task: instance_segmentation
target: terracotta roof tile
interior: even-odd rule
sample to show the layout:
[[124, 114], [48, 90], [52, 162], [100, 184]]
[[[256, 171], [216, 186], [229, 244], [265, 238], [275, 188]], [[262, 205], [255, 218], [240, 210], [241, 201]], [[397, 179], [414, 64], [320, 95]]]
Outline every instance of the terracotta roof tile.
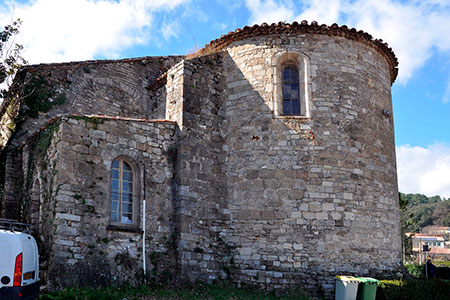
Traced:
[[162, 86], [166, 84], [167, 80], [167, 71], [162, 74], [146, 88], [152, 91], [156, 91], [158, 89]]
[[331, 36], [340, 36], [351, 40], [355, 40], [371, 46], [384, 56], [388, 61], [390, 69], [391, 83], [394, 82], [398, 74], [398, 61], [392, 49], [380, 39], [375, 39], [369, 34], [361, 30], [357, 30], [354, 28], [349, 29], [346, 25], [340, 26], [335, 23], [330, 26], [324, 24], [320, 25], [315, 21], [310, 24], [305, 20], [300, 23], [294, 22], [291, 24], [282, 22], [269, 24], [264, 23], [260, 25], [246, 26], [224, 35], [217, 39], [212, 41], [199, 50], [198, 54], [202, 55], [221, 50], [233, 42], [261, 35], [266, 35], [286, 33], [304, 33], [321, 34]]
[[450, 255], [450, 249], [436, 248], [431, 248], [429, 252], [427, 253], [434, 254], [446, 254]]
[[439, 234], [425, 233], [414, 233], [415, 236], [440, 236], [438, 237], [443, 236], [443, 234]]

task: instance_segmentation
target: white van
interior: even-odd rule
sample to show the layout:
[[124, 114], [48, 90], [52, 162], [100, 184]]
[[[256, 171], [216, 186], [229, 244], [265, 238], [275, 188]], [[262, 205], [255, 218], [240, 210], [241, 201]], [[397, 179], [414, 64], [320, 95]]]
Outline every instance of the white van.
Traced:
[[39, 277], [39, 260], [37, 244], [34, 238], [29, 233], [29, 225], [6, 219], [0, 219], [0, 300], [14, 300], [19, 299], [24, 300], [35, 299], [39, 297], [40, 282]]

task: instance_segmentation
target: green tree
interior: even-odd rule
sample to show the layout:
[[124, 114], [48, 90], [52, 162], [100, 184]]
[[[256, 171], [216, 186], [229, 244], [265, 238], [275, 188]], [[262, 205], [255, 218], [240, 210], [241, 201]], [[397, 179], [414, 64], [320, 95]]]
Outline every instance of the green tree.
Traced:
[[0, 128], [1, 132], [0, 139], [0, 150], [5, 146], [9, 138], [15, 130], [16, 124], [16, 118], [19, 112], [21, 101], [21, 91], [23, 83], [23, 80], [16, 76], [21, 67], [27, 63], [25, 59], [21, 57], [22, 45], [16, 43], [16, 39], [21, 23], [20, 18], [11, 24], [3, 27], [2, 30], [0, 26]]
[[405, 194], [403, 194], [399, 192], [399, 205], [401, 210], [407, 209], [406, 208], [406, 207], [408, 204], [408, 200]]
[[401, 222], [402, 224], [402, 230], [405, 232], [418, 232], [425, 226], [433, 225], [450, 226], [450, 202], [439, 196], [428, 197], [421, 194], [407, 194], [399, 193], [399, 201], [402, 212]]
[[450, 226], [450, 201], [446, 200], [447, 201], [441, 201], [437, 203], [432, 215], [433, 219], [433, 223], [437, 225], [448, 226]]
[[9, 89], [13, 82], [14, 77], [17, 72], [23, 65], [27, 64], [27, 61], [20, 55], [23, 49], [22, 45], [16, 43], [16, 38], [20, 27], [23, 22], [19, 19], [15, 20], [12, 24], [4, 26], [2, 31], [0, 31], [0, 99], [6, 99], [11, 92]]

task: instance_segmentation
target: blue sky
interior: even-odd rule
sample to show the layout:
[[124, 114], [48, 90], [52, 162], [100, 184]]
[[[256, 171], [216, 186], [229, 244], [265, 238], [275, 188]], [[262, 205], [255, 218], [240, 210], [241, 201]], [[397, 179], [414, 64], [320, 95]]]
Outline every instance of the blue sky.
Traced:
[[188, 54], [226, 33], [247, 25], [285, 21], [289, 22], [305, 20], [328, 24], [337, 23], [366, 31], [376, 38], [381, 38], [391, 46], [399, 59], [399, 75], [392, 88], [393, 96], [398, 172], [400, 191], [408, 193], [423, 193], [430, 196], [437, 194], [450, 199], [450, 0], [314, 0], [310, 1], [278, 0], [78, 0], [0, 0], [0, 25], [10, 24], [11, 19], [19, 17], [24, 21], [18, 41], [25, 46], [24, 56], [31, 63], [44, 63], [96, 59], [111, 59], [127, 57]]

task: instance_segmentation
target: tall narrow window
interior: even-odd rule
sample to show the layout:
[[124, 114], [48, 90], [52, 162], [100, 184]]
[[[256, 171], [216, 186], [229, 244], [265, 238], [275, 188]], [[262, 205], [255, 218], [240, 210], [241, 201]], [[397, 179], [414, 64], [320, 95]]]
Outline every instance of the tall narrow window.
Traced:
[[112, 164], [111, 185], [111, 222], [125, 224], [133, 224], [133, 171], [130, 165], [122, 159], [115, 159]]
[[283, 106], [283, 115], [291, 116], [300, 115], [300, 111], [299, 76], [299, 72], [296, 66], [292, 65], [288, 65], [283, 69], [282, 74], [282, 84]]

